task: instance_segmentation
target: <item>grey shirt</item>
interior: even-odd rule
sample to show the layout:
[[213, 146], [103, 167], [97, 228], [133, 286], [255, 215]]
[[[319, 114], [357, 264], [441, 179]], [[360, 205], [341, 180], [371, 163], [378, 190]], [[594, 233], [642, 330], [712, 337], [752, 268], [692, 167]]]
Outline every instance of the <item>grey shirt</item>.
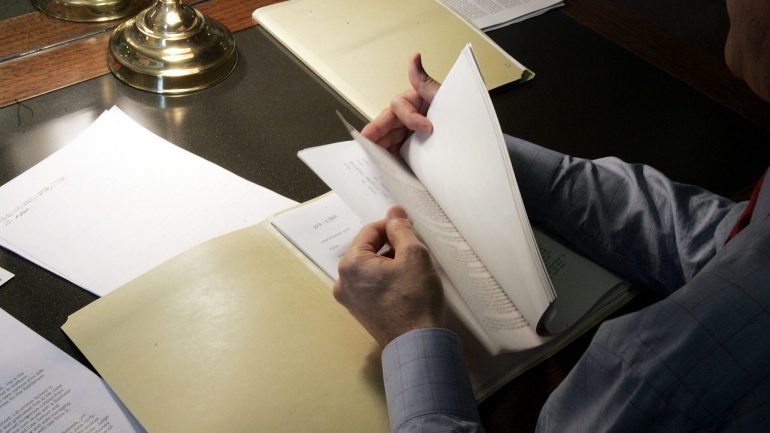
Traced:
[[[505, 138], [530, 219], [565, 239], [588, 256], [631, 281], [667, 294], [665, 299], [641, 311], [606, 322], [600, 328], [584, 356], [548, 400], [539, 419], [538, 432], [631, 432], [766, 431], [770, 414], [770, 186], [763, 188], [750, 225], [725, 246], [725, 239], [745, 207], [697, 187], [676, 183], [648, 166], [625, 163], [615, 158], [588, 160], [570, 157], [511, 137]], [[393, 432], [462, 432], [483, 431], [474, 405], [458, 339], [447, 330], [427, 329], [410, 332], [394, 340], [383, 352], [383, 371]]]

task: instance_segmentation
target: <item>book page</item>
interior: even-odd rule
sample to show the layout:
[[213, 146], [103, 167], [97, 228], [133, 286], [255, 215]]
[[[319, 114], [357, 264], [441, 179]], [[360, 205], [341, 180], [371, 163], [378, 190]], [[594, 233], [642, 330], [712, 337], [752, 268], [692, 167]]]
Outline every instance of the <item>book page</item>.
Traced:
[[[298, 156], [306, 164], [341, 198], [345, 201], [356, 214], [361, 216], [363, 224], [385, 217], [387, 210], [396, 203], [384, 183], [382, 177], [370, 160], [363, 147], [355, 141], [347, 141], [304, 149], [298, 152]], [[487, 353], [497, 351], [498, 344], [494, 343], [465, 301], [438, 263], [435, 263], [441, 279], [447, 303], [455, 313], [473, 333], [478, 341], [482, 343]], [[310, 250], [304, 243], [314, 241], [302, 239], [298, 236], [293, 236], [289, 238], [303, 251]], [[315, 262], [331, 260], [331, 257], [309, 257]], [[294, 213], [296, 209], [291, 209], [285, 213]]]
[[541, 344], [543, 340], [533, 331], [536, 323], [530, 323], [501, 286], [432, 196], [400, 160], [380, 147], [369, 141], [356, 132], [353, 136], [362, 146], [374, 163], [391, 193], [399, 204], [404, 207], [417, 232], [428, 247], [489, 337], [498, 346], [490, 350], [495, 354], [501, 350], [520, 350]]
[[307, 165], [361, 218], [364, 224], [384, 218], [389, 208], [397, 204], [383, 182], [382, 177], [373, 165], [367, 154], [359, 144], [354, 141], [347, 141], [304, 149], [298, 152], [299, 158]]
[[[562, 332], [596, 308], [597, 304], [605, 300], [609, 292], [622, 283], [622, 279], [576, 252], [557, 239], [533, 226], [538, 249], [556, 290], [559, 295], [553, 305], [557, 313], [544, 324], [548, 333], [555, 334]], [[313, 147], [299, 152], [300, 158], [334, 190], [342, 192], [341, 198], [352, 205], [356, 213], [371, 213], [371, 218], [361, 223], [383, 218], [385, 213], [395, 202], [383, 182], [383, 177], [376, 170], [363, 148], [355, 140]], [[443, 278], [445, 294], [458, 315], [480, 340], [488, 337], [459, 293], [447, 278]], [[315, 242], [313, 235], [305, 239], [296, 233], [286, 236], [303, 251], [311, 251], [304, 243]], [[316, 263], [325, 260], [331, 263], [339, 259], [335, 254], [324, 259], [317, 256], [321, 253], [314, 252], [307, 255]], [[313, 213], [303, 211], [304, 204], [285, 213], [301, 212], [309, 215]], [[485, 347], [495, 346], [489, 341], [483, 342]], [[317, 200], [330, 200], [326, 196]], [[315, 219], [308, 216], [307, 222]], [[333, 268], [336, 274], [336, 261]]]
[[91, 371], [0, 308], [0, 334], [3, 340], [3, 348], [0, 354], [0, 433], [50, 432], [87, 433], [128, 432], [144, 433], [144, 430], [101, 379]]
[[553, 289], [538, 251], [494, 109], [475, 61], [471, 46], [466, 46], [433, 100], [427, 114], [433, 125], [432, 133], [414, 132], [401, 148], [401, 155], [420, 181], [435, 199], [472, 248], [513, 301], [530, 324], [536, 325], [555, 296]]
[[453, 10], [478, 28], [487, 31], [495, 29], [533, 17], [564, 4], [562, 0], [438, 0], [439, 2]]
[[[484, 336], [478, 336], [493, 354], [502, 350], [519, 350], [536, 345], [542, 342], [507, 295], [503, 291], [430, 195], [402, 161], [360, 136], [357, 132], [352, 132], [358, 142], [352, 141], [331, 144], [301, 151], [299, 156], [308, 165], [355, 210], [360, 209], [378, 219], [382, 218], [389, 207], [397, 202], [404, 207], [418, 232], [445, 273], [475, 318], [470, 319], [467, 314], [463, 315], [464, 320], [475, 320], [477, 324], [468, 326], [478, 332], [483, 329]], [[357, 161], [354, 166], [349, 161]], [[375, 187], [372, 182], [380, 184]]]
[[610, 295], [615, 288], [624, 283], [623, 279], [573, 250], [558, 239], [535, 227], [533, 228], [539, 250], [558, 295], [551, 307], [551, 314], [542, 324], [549, 334], [557, 334], [565, 331], [572, 326]]

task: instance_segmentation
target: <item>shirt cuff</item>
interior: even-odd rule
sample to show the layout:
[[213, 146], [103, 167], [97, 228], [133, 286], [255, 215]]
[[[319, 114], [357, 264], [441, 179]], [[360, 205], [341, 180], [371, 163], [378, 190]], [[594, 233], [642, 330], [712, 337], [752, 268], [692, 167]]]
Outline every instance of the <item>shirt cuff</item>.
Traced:
[[480, 421], [464, 361], [461, 343], [457, 335], [447, 329], [433, 328], [426, 328], [412, 331], [398, 337], [386, 346], [382, 354], [382, 364], [387, 403], [389, 411], [391, 430], [396, 431], [405, 423], [415, 418], [436, 414], [450, 415], [475, 421]]

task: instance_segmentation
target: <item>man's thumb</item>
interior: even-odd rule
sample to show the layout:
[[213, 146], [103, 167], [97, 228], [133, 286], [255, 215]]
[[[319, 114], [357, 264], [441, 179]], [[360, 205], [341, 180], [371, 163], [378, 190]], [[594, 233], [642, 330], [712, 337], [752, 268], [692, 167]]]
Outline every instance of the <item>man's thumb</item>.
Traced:
[[416, 53], [413, 58], [408, 71], [409, 81], [420, 97], [427, 103], [431, 103], [441, 84], [427, 74], [422, 64], [421, 57], [421, 53]]
[[399, 207], [394, 207], [389, 210], [386, 218], [386, 233], [390, 244], [395, 252], [396, 260], [400, 255], [405, 258], [411, 257], [414, 253], [426, 253], [427, 258], [427, 249], [418, 238], [413, 226], [403, 209]]

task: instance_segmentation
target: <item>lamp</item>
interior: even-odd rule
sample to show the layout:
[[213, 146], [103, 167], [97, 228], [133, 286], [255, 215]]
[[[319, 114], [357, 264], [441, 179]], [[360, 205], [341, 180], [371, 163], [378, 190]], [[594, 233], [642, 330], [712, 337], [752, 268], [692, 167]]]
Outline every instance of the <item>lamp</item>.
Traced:
[[116, 77], [130, 86], [147, 91], [165, 94], [177, 94], [191, 92], [208, 87], [222, 80], [231, 73], [237, 63], [237, 54], [233, 35], [226, 27], [179, 0], [157, 0], [154, 4], [119, 26], [113, 32], [109, 41], [109, 67]]
[[99, 22], [115, 20], [135, 15], [139, 11], [147, 6], [151, 0], [32, 0], [32, 4], [41, 11], [56, 18], [69, 21], [86, 22]]

